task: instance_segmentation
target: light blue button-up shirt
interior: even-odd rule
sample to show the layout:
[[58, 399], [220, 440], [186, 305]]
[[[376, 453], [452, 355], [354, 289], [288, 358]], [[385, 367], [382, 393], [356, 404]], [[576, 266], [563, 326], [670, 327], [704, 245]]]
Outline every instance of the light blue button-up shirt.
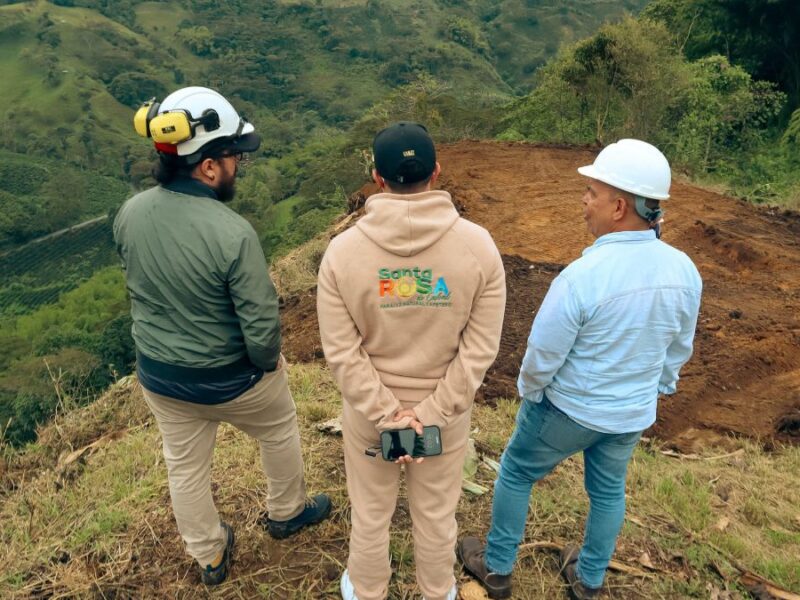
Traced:
[[540, 402], [544, 394], [553, 404], [581, 425], [605, 433], [626, 433], [647, 429], [656, 419], [657, 395], [675, 393], [680, 369], [691, 356], [703, 282], [694, 264], [684, 253], [657, 239], [653, 230], [611, 233], [600, 237], [554, 280], [535, 318], [518, 380], [518, 391], [525, 400]]

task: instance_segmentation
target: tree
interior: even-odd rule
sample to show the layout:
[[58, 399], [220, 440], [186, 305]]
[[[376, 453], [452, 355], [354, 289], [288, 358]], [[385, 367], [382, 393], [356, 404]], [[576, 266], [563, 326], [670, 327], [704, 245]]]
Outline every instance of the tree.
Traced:
[[538, 87], [527, 97], [512, 105], [506, 118], [504, 139], [524, 138], [575, 143], [596, 142], [603, 144], [625, 137], [634, 137], [650, 141], [666, 152], [675, 163], [695, 171], [708, 171], [759, 146], [769, 134], [769, 128], [782, 108], [786, 96], [768, 82], [756, 81], [743, 68], [733, 65], [723, 56], [715, 55], [691, 62], [684, 56], [663, 24], [646, 18], [629, 18], [618, 24], [604, 26], [597, 34], [566, 49], [540, 71]]
[[717, 55], [707, 57], [692, 63], [692, 83], [683, 100], [674, 111], [674, 121], [673, 155], [684, 164], [691, 165], [703, 172], [715, 168], [717, 162], [737, 153], [751, 149], [761, 142], [768, 133], [767, 125], [778, 115], [786, 97], [775, 89], [775, 85], [767, 82], [754, 82], [751, 76], [743, 68], [732, 65], [725, 57]]
[[538, 88], [528, 97], [514, 105], [506, 121], [508, 126], [526, 137], [557, 141], [586, 142], [605, 142], [625, 136], [651, 138], [663, 128], [676, 98], [684, 94], [689, 84], [690, 73], [685, 61], [671, 42], [670, 34], [664, 26], [649, 20], [628, 18], [617, 24], [603, 26], [597, 34], [564, 50], [540, 71]]
[[111, 95], [121, 103], [134, 108], [138, 107], [142, 102], [152, 97], [163, 98], [166, 94], [166, 88], [161, 82], [142, 73], [132, 72], [124, 72], [114, 77], [109, 86], [109, 91]]
[[94, 354], [100, 357], [101, 363], [119, 376], [127, 375], [132, 372], [136, 357], [134, 342], [131, 333], [132, 320], [129, 314], [125, 314], [110, 321], [103, 330], [93, 349]]
[[653, 0], [642, 13], [667, 25], [688, 57], [694, 59], [713, 54], [723, 54], [733, 63], [743, 67], [756, 78], [776, 82], [789, 95], [789, 106], [796, 107], [800, 104], [800, 4], [795, 0]]
[[214, 52], [214, 36], [205, 25], [182, 28], [178, 31], [177, 36], [192, 52], [198, 56], [211, 56]]
[[42, 186], [40, 193], [43, 198], [46, 227], [50, 232], [75, 224], [83, 211], [88, 190], [86, 180], [72, 169], [64, 169], [59, 172], [52, 174], [51, 178]]

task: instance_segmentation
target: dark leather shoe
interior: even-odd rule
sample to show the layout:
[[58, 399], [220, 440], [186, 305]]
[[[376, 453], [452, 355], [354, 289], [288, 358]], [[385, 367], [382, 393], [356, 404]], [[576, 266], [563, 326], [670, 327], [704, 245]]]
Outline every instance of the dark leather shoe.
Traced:
[[568, 591], [569, 595], [572, 600], [594, 600], [600, 597], [602, 588], [591, 588], [582, 583], [578, 577], [576, 570], [580, 549], [577, 545], [566, 545], [560, 553], [560, 564], [561, 574], [569, 586]]
[[201, 579], [204, 584], [210, 586], [218, 585], [224, 582], [228, 574], [232, 553], [234, 547], [235, 539], [234, 533], [231, 527], [222, 521], [221, 526], [226, 532], [227, 536], [227, 540], [221, 563], [215, 569], [208, 565], [203, 569], [201, 569]]
[[305, 527], [320, 522], [329, 516], [332, 506], [330, 499], [326, 494], [320, 494], [306, 500], [304, 510], [298, 515], [291, 519], [284, 521], [277, 521], [267, 518], [261, 521], [271, 536], [276, 539], [283, 539], [295, 534]]
[[480, 582], [487, 591], [490, 598], [496, 600], [502, 600], [511, 598], [512, 586], [512, 575], [501, 575], [488, 571], [484, 558], [485, 548], [478, 538], [472, 537], [465, 537], [459, 543], [457, 547], [458, 556], [467, 572]]

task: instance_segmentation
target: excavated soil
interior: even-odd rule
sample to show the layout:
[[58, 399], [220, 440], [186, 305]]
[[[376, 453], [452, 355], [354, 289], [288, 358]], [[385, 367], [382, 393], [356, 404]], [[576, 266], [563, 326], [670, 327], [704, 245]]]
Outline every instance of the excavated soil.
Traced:
[[[776, 440], [800, 443], [800, 214], [761, 208], [676, 180], [668, 203], [663, 239], [691, 256], [704, 279], [704, 293], [693, 358], [682, 370], [678, 393], [661, 401], [658, 420], [651, 433], [689, 452], [707, 443], [719, 443], [729, 433], [760, 439], [768, 444]], [[516, 394], [515, 381], [534, 314], [555, 275], [593, 241], [583, 222], [580, 198], [586, 183], [575, 168], [592, 162], [597, 150], [509, 143], [467, 141], [440, 147], [441, 187], [449, 191], [463, 216], [489, 229], [504, 257], [508, 284], [508, 299], [500, 355], [488, 373], [478, 400], [489, 402]], [[284, 311], [285, 351], [290, 360], [308, 361], [321, 358], [313, 292], [288, 300]], [[356, 211], [373, 189], [367, 185], [351, 198], [351, 208]]]

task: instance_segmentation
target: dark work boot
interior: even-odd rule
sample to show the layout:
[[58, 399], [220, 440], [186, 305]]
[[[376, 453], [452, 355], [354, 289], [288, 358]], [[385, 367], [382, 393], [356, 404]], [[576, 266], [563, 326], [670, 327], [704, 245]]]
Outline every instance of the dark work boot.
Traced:
[[234, 533], [231, 527], [222, 521], [221, 525], [227, 535], [226, 545], [223, 551], [221, 562], [215, 567], [208, 565], [201, 570], [201, 579], [204, 584], [209, 586], [218, 585], [225, 581], [227, 577], [235, 541]]
[[502, 575], [488, 571], [484, 558], [485, 548], [478, 538], [472, 537], [464, 537], [457, 546], [458, 555], [466, 571], [481, 583], [487, 591], [490, 598], [494, 600], [501, 600], [511, 598], [512, 586], [512, 574]]
[[262, 519], [261, 522], [266, 528], [271, 537], [278, 539], [283, 539], [295, 534], [305, 527], [320, 522], [329, 516], [332, 506], [330, 499], [326, 494], [319, 494], [311, 498], [307, 498], [304, 509], [301, 513], [291, 519], [284, 521], [275, 521], [267, 517]]
[[571, 600], [594, 600], [600, 597], [602, 588], [591, 588], [582, 583], [579, 578], [576, 571], [577, 563], [580, 551], [579, 547], [575, 545], [566, 545], [560, 553], [560, 562], [561, 574], [569, 586], [568, 592]]

